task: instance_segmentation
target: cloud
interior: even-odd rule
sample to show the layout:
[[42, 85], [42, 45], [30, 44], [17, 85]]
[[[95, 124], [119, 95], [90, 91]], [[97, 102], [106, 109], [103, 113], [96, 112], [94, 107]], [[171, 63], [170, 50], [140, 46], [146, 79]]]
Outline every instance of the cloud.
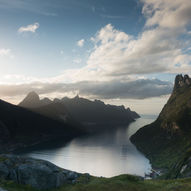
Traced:
[[141, 80], [129, 81], [118, 81], [118, 80], [106, 82], [82, 82], [69, 85], [71, 86], [69, 87], [74, 88], [73, 91], [76, 90], [80, 95], [85, 96], [92, 98], [109, 99], [142, 99], [152, 97], [158, 97], [158, 96], [170, 94], [172, 89], [172, 83], [167, 82], [158, 80], [140, 79]]
[[35, 33], [38, 28], [40, 27], [39, 23], [36, 22], [36, 23], [25, 26], [20, 27], [18, 30], [19, 33], [28, 32], [30, 32]]
[[[94, 72], [96, 78], [104, 78], [109, 80], [119, 78], [123, 78], [129, 75], [140, 75], [158, 73], [185, 73], [189, 70], [191, 70], [191, 56], [189, 52], [191, 40], [185, 37], [189, 34], [186, 27], [191, 25], [191, 0], [185, 0], [181, 1], [177, 0], [174, 1], [170, 0], [141, 0], [143, 3], [143, 7], [142, 12], [146, 19], [146, 23], [141, 33], [137, 36], [133, 36], [123, 31], [117, 30], [112, 24], [108, 24], [99, 30], [94, 37], [91, 38], [94, 44], [94, 48], [87, 61], [87, 66], [80, 70], [81, 76], [90, 72], [89, 78], [92, 78], [92, 72]], [[84, 75], [87, 79], [88, 75]]]
[[78, 41], [77, 44], [79, 47], [83, 47], [85, 42], [85, 41], [86, 40], [82, 39]]
[[146, 26], [152, 26], [156, 25], [160, 27], [167, 28], [184, 28], [189, 22], [190, 24], [191, 14], [191, 1], [187, 0], [173, 0], [175, 1], [169, 0], [156, 0], [158, 1], [150, 0], [141, 0], [144, 4], [142, 12], [143, 12], [143, 14], [147, 16], [147, 19]]
[[[6, 58], [4, 57], [12, 59], [15, 57], [12, 53], [12, 50], [7, 48], [4, 48], [0, 49], [0, 57], [1, 59]], [[0, 61], [3, 62], [2, 60]]]
[[11, 54], [11, 50], [10, 49], [6, 49], [2, 48], [4, 49], [0, 49], [0, 56], [10, 56]]
[[[142, 31], [137, 37], [117, 29], [113, 25], [108, 24], [100, 29], [90, 40], [94, 43], [94, 47], [87, 60], [86, 66], [78, 69], [72, 69], [64, 71], [64, 73], [56, 78], [59, 81], [66, 79], [71, 82], [76, 83], [80, 83], [86, 81], [95, 85], [95, 82], [105, 84], [111, 82], [120, 85], [122, 83], [116, 83], [124, 80], [128, 80], [134, 76], [146, 75], [158, 73], [186, 73], [191, 70], [191, 56], [189, 53], [191, 41], [187, 38], [185, 40], [184, 36], [188, 34], [187, 28], [190, 24], [190, 18], [189, 9], [191, 1], [187, 0], [184, 0], [184, 6], [180, 1], [162, 0], [157, 1], [151, 0], [142, 0], [143, 4], [143, 8], [142, 12], [146, 19], [145, 25]], [[161, 15], [165, 15], [165, 17], [161, 19], [156, 16], [157, 14]], [[116, 92], [110, 92], [110, 96], [114, 95]], [[164, 92], [161, 88], [157, 88], [162, 92], [161, 96]], [[133, 87], [137, 90], [135, 86], [132, 86], [131, 90], [133, 93]], [[140, 91], [136, 96], [133, 94], [136, 98], [140, 95]], [[151, 87], [155, 90], [155, 85]], [[137, 83], [137, 79], [133, 80]], [[104, 88], [107, 89], [109, 85]], [[153, 91], [150, 95], [154, 94]], [[160, 95], [158, 91], [157, 95]]]
[[[108, 24], [100, 29], [91, 39], [93, 43], [94, 47], [90, 53], [85, 66], [81, 68], [65, 70], [63, 74], [54, 78], [47, 80], [50, 83], [33, 83], [14, 86], [0, 86], [0, 94], [11, 95], [25, 94], [32, 90], [36, 91], [41, 94], [47, 94], [55, 92], [66, 93], [76, 92], [83, 96], [95, 98], [113, 99], [118, 98], [132, 98], [141, 99], [149, 97], [155, 97], [169, 94], [172, 89], [172, 83], [151, 79], [137, 79], [137, 77], [153, 74], [170, 73], [186, 73], [191, 70], [191, 62], [190, 47], [191, 41], [189, 37], [190, 33], [189, 29], [191, 18], [191, 0], [140, 0], [143, 4], [142, 13], [146, 20], [145, 25], [140, 33], [136, 36], [115, 28], [112, 24]], [[78, 47], [84, 47], [85, 40], [82, 39], [77, 42]]]
[[[104, 75], [111, 76], [123, 76], [133, 74], [147, 74], [151, 73], [174, 72], [185, 72], [189, 67], [191, 70], [190, 63], [191, 59], [190, 55], [182, 51], [189, 48], [178, 39], [177, 31], [168, 31], [165, 29], [158, 28], [144, 31], [138, 38], [136, 38], [116, 29], [110, 24], [109, 24], [101, 29], [95, 37], [95, 46], [94, 50], [91, 54], [87, 62], [89, 70], [95, 68], [104, 71]], [[180, 64], [179, 68], [176, 64]]]
[[31, 91], [35, 91], [40, 94], [49, 94], [57, 92], [57, 93], [68, 94], [74, 93], [75, 94], [80, 94], [81, 96], [85, 96], [91, 98], [108, 99], [129, 98], [138, 99], [142, 99], [150, 97], [158, 97], [158, 96], [170, 94], [172, 90], [172, 83], [155, 79], [150, 80], [148, 79], [140, 79], [133, 81], [111, 81], [107, 82], [87, 81], [80, 82], [67, 84], [65, 83], [49, 83], [35, 82], [27, 84], [9, 85], [0, 85], [0, 96], [13, 96], [24, 95]]

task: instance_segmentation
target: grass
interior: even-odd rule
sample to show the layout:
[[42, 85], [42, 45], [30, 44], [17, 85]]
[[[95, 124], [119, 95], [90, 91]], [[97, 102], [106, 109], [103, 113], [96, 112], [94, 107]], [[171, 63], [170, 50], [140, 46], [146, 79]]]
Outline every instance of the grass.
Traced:
[[[144, 181], [137, 177], [129, 175], [121, 175], [116, 177], [111, 178], [91, 177], [87, 181], [87, 177], [83, 176], [79, 179], [78, 183], [71, 185], [72, 184], [67, 184], [63, 186], [60, 188], [49, 190], [52, 191], [190, 191], [191, 189], [191, 178], [187, 179], [165, 180], [146, 180]], [[9, 191], [36, 191], [38, 190], [32, 188], [29, 186], [25, 186], [16, 184], [10, 181], [5, 181], [1, 180], [0, 182], [0, 186], [5, 189]]]

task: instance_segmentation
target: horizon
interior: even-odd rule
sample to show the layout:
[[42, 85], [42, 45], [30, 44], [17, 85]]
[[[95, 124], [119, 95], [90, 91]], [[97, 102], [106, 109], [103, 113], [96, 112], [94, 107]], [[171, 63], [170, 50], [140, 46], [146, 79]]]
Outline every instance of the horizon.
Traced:
[[1, 25], [0, 34], [0, 98], [13, 104], [17, 104], [31, 91], [37, 92], [41, 97], [58, 98], [66, 96], [73, 97], [78, 94], [82, 97], [92, 100], [97, 99], [101, 100], [108, 104], [123, 105], [141, 114], [153, 114], [157, 115], [167, 101], [172, 91], [175, 76], [180, 73], [191, 75], [191, 49], [190, 44], [191, 36], [191, 1], [187, 0], [178, 1], [164, 0], [153, 1], [151, 0], [127, 0], [113, 1], [105, 0], [101, 2], [90, 0], [59, 0], [53, 1], [36, 0], [32, 1], [26, 0], [0, 0], [0, 21]]

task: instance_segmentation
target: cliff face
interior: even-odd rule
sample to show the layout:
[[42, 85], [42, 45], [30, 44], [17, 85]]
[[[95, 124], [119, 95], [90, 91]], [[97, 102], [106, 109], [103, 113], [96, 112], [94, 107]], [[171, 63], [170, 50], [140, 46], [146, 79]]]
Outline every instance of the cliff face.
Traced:
[[[189, 157], [191, 157], [191, 153], [189, 150], [191, 146], [191, 78], [187, 75], [183, 76], [178, 74], [175, 79], [174, 89], [167, 103], [162, 110], [159, 116], [155, 122], [140, 129], [136, 134], [131, 137], [131, 141], [144, 153], [146, 154], [151, 161], [154, 167], [165, 168], [169, 171], [167, 177], [184, 177], [191, 176], [189, 169], [191, 165]], [[185, 164], [185, 161], [188, 161], [188, 165]]]

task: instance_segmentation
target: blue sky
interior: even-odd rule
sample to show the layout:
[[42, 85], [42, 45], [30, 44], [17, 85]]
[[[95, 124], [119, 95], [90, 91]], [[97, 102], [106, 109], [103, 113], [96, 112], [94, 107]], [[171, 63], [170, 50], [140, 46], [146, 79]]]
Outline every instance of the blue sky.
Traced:
[[[0, 94], [1, 98], [16, 104], [31, 90], [36, 91], [42, 96], [54, 97], [73, 96], [77, 94], [90, 99], [103, 99], [106, 103], [123, 104], [144, 113], [142, 108], [145, 104], [148, 109], [147, 113], [157, 113], [166, 101], [172, 90], [175, 75], [179, 73], [191, 73], [191, 58], [190, 54], [191, 48], [190, 44], [191, 36], [191, 0], [179, 0], [175, 1], [169, 0], [119, 0], [117, 1], [111, 0], [0, 0]], [[153, 102], [148, 108], [147, 106], [149, 102]], [[154, 103], [160, 103], [160, 107]]]
[[[59, 74], [63, 69], [74, 68], [84, 65], [88, 55], [87, 50], [91, 49], [93, 46], [89, 39], [101, 28], [109, 23], [110, 23], [120, 30], [124, 30], [131, 34], [138, 33], [142, 27], [143, 23], [143, 19], [141, 16], [141, 5], [136, 1], [132, 0], [128, 1], [122, 0], [118, 2], [106, 0], [104, 1], [82, 0], [81, 1], [75, 0], [58, 0], [54, 1], [50, 0], [47, 1], [43, 0], [38, 1], [2, 0], [0, 3], [0, 24], [1, 22], [0, 34], [1, 48], [6, 47], [10, 48], [15, 56], [15, 62], [9, 61], [12, 66], [6, 69], [5, 72], [1, 70], [1, 74], [9, 72], [10, 74], [21, 73], [25, 73], [26, 75], [45, 76], [53, 76]], [[26, 26], [37, 22], [41, 26], [36, 30], [35, 34], [18, 34], [17, 31], [21, 26]], [[87, 39], [83, 48], [78, 47], [76, 43], [81, 39]], [[75, 60], [82, 60], [81, 63], [75, 63]], [[40, 70], [46, 70], [42, 73]]]

